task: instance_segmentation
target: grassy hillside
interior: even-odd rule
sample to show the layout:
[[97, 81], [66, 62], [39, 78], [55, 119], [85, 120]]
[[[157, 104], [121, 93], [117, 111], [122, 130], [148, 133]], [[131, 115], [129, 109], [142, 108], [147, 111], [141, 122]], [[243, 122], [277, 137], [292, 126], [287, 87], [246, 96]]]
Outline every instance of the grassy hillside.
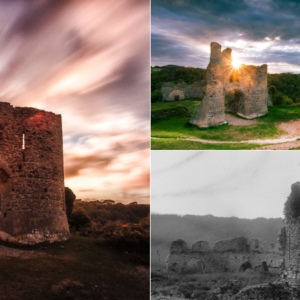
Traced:
[[182, 217], [175, 215], [167, 215], [151, 214], [151, 264], [153, 269], [164, 268], [167, 255], [168, 255], [171, 242], [178, 239], [183, 239], [191, 246], [192, 243], [199, 240], [204, 240], [209, 242], [211, 247], [217, 240], [226, 239], [243, 236], [248, 238], [252, 237], [261, 238], [276, 243], [278, 233], [282, 225], [282, 219], [279, 218], [273, 219], [258, 218], [254, 220], [243, 219], [235, 218], [236, 217], [227, 218], [215, 217], [210, 215], [204, 216], [199, 216], [187, 215]]
[[[0, 299], [5, 300], [21, 299], [24, 300], [33, 300], [48, 299], [46, 300], [67, 299], [79, 300], [88, 299], [120, 299], [137, 300], [149, 298], [149, 253], [141, 253], [131, 250], [113, 247], [99, 243], [96, 239], [81, 237], [72, 237], [69, 241], [58, 243], [41, 245], [27, 248], [28, 252], [36, 251], [43, 256], [36, 256], [32, 255], [28, 258], [16, 257], [10, 258], [0, 255], [0, 260], [1, 268], [0, 275], [1, 295]], [[18, 251], [18, 249], [14, 248], [10, 251]], [[24, 250], [24, 246], [20, 249]]]

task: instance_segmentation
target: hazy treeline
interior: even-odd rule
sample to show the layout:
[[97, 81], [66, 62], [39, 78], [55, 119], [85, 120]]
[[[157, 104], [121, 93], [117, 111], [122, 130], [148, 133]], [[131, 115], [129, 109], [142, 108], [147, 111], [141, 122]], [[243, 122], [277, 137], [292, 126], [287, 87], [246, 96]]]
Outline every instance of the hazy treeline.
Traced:
[[174, 240], [181, 239], [185, 240], [189, 246], [196, 241], [203, 240], [208, 241], [211, 247], [217, 241], [241, 236], [251, 238], [251, 237], [260, 238], [276, 243], [279, 230], [282, 226], [282, 218], [276, 218], [272, 219], [258, 218], [253, 220], [247, 219], [241, 219], [234, 217], [227, 218], [221, 217], [215, 217], [210, 215], [200, 216], [187, 215], [182, 217], [177, 215], [167, 215], [151, 214], [151, 244], [152, 268], [164, 268], [170, 245]]
[[[151, 71], [151, 98], [152, 102], [161, 101], [161, 94], [160, 90], [164, 82], [171, 82], [176, 84], [182, 81], [188, 84], [191, 84], [197, 81], [205, 80], [205, 69], [199, 68], [178, 66], [174, 65], [169, 65], [161, 67], [156, 67], [152, 68], [158, 71]], [[272, 89], [270, 89], [270, 94], [273, 100], [275, 105], [291, 105], [294, 103], [300, 103], [300, 74], [295, 74], [287, 72], [287, 73], [272, 74], [268, 74], [268, 87]]]

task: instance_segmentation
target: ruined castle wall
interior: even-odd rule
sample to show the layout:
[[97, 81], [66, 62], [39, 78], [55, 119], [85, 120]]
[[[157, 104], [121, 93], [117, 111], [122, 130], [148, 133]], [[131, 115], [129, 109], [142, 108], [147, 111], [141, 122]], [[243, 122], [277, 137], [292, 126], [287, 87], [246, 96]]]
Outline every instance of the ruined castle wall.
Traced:
[[[207, 103], [203, 104], [201, 103], [195, 113], [190, 122], [201, 127], [207, 127], [208, 122], [203, 122], [204, 117], [206, 114], [208, 119], [214, 113], [212, 109], [216, 109], [216, 114], [220, 114], [221, 104], [225, 102], [225, 96], [227, 99], [226, 111], [233, 113], [248, 119], [252, 119], [264, 115], [268, 112], [267, 105], [268, 100], [267, 79], [267, 65], [257, 66], [251, 66], [242, 65], [237, 69], [233, 68], [231, 54], [232, 50], [228, 48], [222, 51], [220, 44], [213, 42], [211, 45], [211, 52], [210, 61], [206, 70], [205, 77], [206, 84], [210, 86], [212, 82], [219, 82], [222, 86], [223, 92], [212, 98], [211, 95], [207, 95], [207, 91], [206, 88], [202, 103], [205, 99]], [[214, 122], [209, 126], [221, 125]]]
[[20, 243], [28, 244], [45, 241], [64, 240], [70, 235], [65, 210], [63, 157], [62, 140], [62, 124], [60, 115], [32, 108], [13, 107], [8, 103], [0, 102], [0, 170], [6, 174], [8, 180], [0, 180], [0, 238], [10, 236], [11, 240], [15, 240]]
[[186, 83], [180, 83], [176, 85], [172, 83], [164, 83], [161, 89], [163, 100], [164, 101], [173, 101], [175, 100], [175, 96], [178, 96], [180, 101], [181, 100], [187, 98], [202, 98], [204, 93], [205, 87], [205, 81], [199, 81], [201, 82], [196, 82], [191, 85], [187, 85]]
[[207, 82], [205, 89], [205, 93], [203, 99], [198, 107], [195, 112], [190, 121], [190, 123], [196, 125], [200, 127], [208, 127], [220, 125], [225, 123], [225, 110], [224, 95], [223, 86], [220, 80], [215, 80]]
[[240, 271], [242, 266], [245, 262], [249, 262], [251, 265], [251, 269], [258, 271], [262, 270], [262, 263], [265, 262], [271, 272], [277, 273], [281, 272], [283, 258], [280, 252], [278, 252], [276, 247], [270, 243], [267, 243], [268, 247], [264, 245], [256, 247], [256, 250], [250, 250], [251, 247], [246, 238], [238, 238], [219, 242], [210, 250], [205, 246], [204, 251], [193, 248], [188, 248], [186, 242], [180, 239], [180, 243], [171, 243], [177, 247], [175, 252], [171, 245], [170, 254], [167, 261], [167, 268], [168, 272], [180, 274], [195, 273], [236, 272]]
[[281, 241], [283, 249], [285, 262], [285, 269], [283, 275], [283, 279], [287, 281], [292, 287], [300, 288], [300, 220], [296, 220], [293, 222], [286, 222], [285, 226], [281, 232], [281, 236], [285, 240]]

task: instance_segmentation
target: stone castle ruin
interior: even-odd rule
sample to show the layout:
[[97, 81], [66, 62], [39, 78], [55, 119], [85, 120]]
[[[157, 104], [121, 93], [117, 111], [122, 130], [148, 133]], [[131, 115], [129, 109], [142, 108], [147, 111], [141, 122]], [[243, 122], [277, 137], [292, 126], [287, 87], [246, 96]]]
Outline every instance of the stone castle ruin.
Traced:
[[189, 248], [186, 242], [182, 240], [175, 241], [171, 244], [169, 256], [167, 262], [167, 272], [176, 274], [205, 273], [236, 272], [242, 272], [248, 269], [259, 271], [275, 273], [281, 274], [279, 278], [276, 282], [246, 287], [239, 291], [236, 295], [225, 299], [240, 300], [287, 299], [292, 300], [300, 299], [300, 182], [295, 182], [291, 188], [291, 193], [286, 202], [284, 211], [285, 215], [284, 224], [278, 236], [278, 244], [274, 244], [256, 239], [236, 238], [217, 242], [211, 250], [207, 242], [203, 241], [196, 242]]
[[[189, 86], [166, 84], [162, 87], [163, 100], [178, 100], [193, 96], [203, 98], [199, 106], [189, 122], [200, 127], [208, 127], [220, 125], [226, 123], [225, 118], [225, 111], [236, 114], [247, 119], [253, 119], [257, 117], [265, 115], [268, 111], [267, 106], [268, 100], [267, 77], [267, 65], [258, 66], [248, 65], [242, 65], [238, 68], [234, 68], [232, 62], [231, 49], [227, 48], [221, 52], [221, 45], [212, 41], [211, 50], [210, 61], [205, 74], [205, 81], [190, 86], [188, 90], [195, 90], [195, 93], [185, 93]], [[228, 103], [225, 106], [225, 97]]]
[[246, 271], [246, 269], [250, 269], [258, 271], [262, 271], [280, 273], [284, 259], [278, 250], [278, 245], [275, 245], [267, 241], [263, 241], [256, 239], [249, 239], [242, 237], [229, 240], [223, 240], [215, 243], [214, 247], [211, 249], [207, 241], [197, 241], [189, 248], [186, 242], [182, 240], [175, 241], [171, 244], [169, 258], [168, 256], [167, 267], [168, 272], [179, 274], [200, 273], [212, 273], [233, 272]]
[[163, 101], [178, 101], [187, 98], [202, 98], [204, 94], [205, 88], [205, 82], [203, 79], [202, 81], [193, 83], [192, 85], [188, 85], [184, 82], [176, 84], [176, 85], [172, 83], [168, 82], [164, 83], [161, 89]]
[[7, 103], [0, 102], [0, 239], [11, 242], [22, 244], [34, 244], [46, 241], [51, 242], [65, 240], [69, 237], [69, 228], [66, 215], [64, 182], [62, 127], [61, 116], [53, 113], [31, 108], [14, 107]]

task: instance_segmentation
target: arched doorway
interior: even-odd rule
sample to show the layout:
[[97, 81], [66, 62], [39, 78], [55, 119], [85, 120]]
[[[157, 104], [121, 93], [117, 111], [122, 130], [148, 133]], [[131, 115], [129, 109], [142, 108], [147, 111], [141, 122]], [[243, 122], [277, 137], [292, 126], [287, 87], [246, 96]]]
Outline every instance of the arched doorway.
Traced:
[[229, 112], [236, 114], [242, 111], [244, 107], [245, 97], [244, 93], [241, 91], [237, 89], [236, 89], [229, 92], [226, 97], [227, 97], [226, 111]]

